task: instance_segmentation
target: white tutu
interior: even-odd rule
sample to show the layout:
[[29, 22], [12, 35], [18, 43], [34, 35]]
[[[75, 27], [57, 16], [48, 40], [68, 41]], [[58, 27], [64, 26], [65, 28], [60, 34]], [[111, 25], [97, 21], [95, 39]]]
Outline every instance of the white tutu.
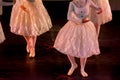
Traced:
[[57, 50], [65, 54], [67, 54], [75, 57], [82, 58], [80, 57], [85, 58], [92, 56], [92, 55], [96, 55], [100, 54], [99, 46], [96, 31], [93, 23], [90, 21], [86, 23], [82, 23], [78, 25], [71, 21], [68, 21], [59, 32], [57, 36], [55, 41], [54, 46]]
[[[37, 35], [37, 36], [49, 30], [52, 26], [51, 20], [49, 15], [48, 15], [47, 11], [44, 6], [42, 2], [42, 0], [35, 0], [32, 2], [28, 2], [28, 0], [16, 0], [16, 2], [13, 7], [12, 10], [10, 22], [11, 32], [15, 33], [16, 34], [27, 36], [33, 36]], [[24, 5], [28, 11], [30, 13], [28, 13], [24, 11], [19, 7], [22, 5]]]
[[5, 40], [5, 36], [3, 32], [3, 30], [0, 22], [0, 43], [1, 43]]
[[102, 8], [102, 13], [101, 14], [97, 14], [95, 10], [95, 9], [92, 8], [91, 11], [91, 15], [90, 13], [91, 20], [93, 23], [97, 23], [101, 25], [102, 24], [104, 24], [112, 20], [112, 14], [110, 5], [108, 0], [93, 0], [93, 2], [95, 2], [98, 6]]

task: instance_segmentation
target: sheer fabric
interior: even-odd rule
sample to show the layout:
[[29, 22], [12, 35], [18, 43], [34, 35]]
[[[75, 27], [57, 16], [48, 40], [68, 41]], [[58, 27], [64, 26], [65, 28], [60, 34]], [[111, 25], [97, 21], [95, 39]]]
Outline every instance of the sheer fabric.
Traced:
[[109, 0], [93, 0], [94, 3], [95, 1], [96, 5], [97, 3], [99, 7], [101, 7], [103, 12], [101, 14], [97, 15], [95, 10], [93, 9], [91, 9], [91, 13], [90, 16], [93, 23], [98, 23], [99, 25], [104, 24], [112, 20], [112, 15], [111, 8], [109, 2]]
[[[43, 33], [44, 33], [49, 30], [52, 26], [51, 20], [49, 15], [43, 4], [41, 0], [36, 0], [32, 1], [26, 0], [16, 0], [16, 2], [13, 7], [12, 10], [10, 23], [11, 31], [12, 32], [16, 34], [27, 36], [37, 36]], [[21, 9], [20, 6], [23, 5], [24, 5], [26, 9], [28, 12], [28, 13]]]

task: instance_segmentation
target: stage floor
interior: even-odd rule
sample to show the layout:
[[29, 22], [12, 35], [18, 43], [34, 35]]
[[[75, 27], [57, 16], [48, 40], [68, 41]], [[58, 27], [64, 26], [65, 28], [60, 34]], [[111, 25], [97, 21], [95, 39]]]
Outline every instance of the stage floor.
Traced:
[[[74, 75], [68, 76], [66, 74], [70, 67], [70, 63], [68, 60], [67, 56], [62, 54], [54, 49], [52, 47], [56, 36], [61, 27], [65, 24], [66, 21], [63, 15], [63, 18], [57, 16], [57, 19], [56, 17], [52, 18], [53, 14], [51, 17], [53, 21], [53, 28], [49, 31], [42, 35], [38, 37], [36, 45], [36, 57], [33, 59], [29, 59], [28, 55], [26, 51], [26, 44], [24, 39], [22, 36], [16, 35], [10, 32], [9, 21], [9, 17], [7, 20], [3, 18], [2, 25], [5, 33], [6, 39], [4, 42], [5, 43], [0, 44], [0, 80], [120, 80], [120, 33], [120, 25], [116, 16], [117, 15], [118, 16], [120, 12], [114, 11], [113, 12], [113, 21], [101, 26], [100, 36], [99, 37], [99, 41], [101, 53], [99, 56], [93, 56], [89, 58], [88, 59], [86, 66], [86, 72], [88, 72], [89, 76], [90, 77], [84, 78], [82, 77], [79, 72], [79, 67], [77, 68], [73, 74]], [[79, 66], [79, 59], [76, 58], [76, 60]], [[4, 18], [5, 18], [9, 16], [10, 15], [5, 16], [5, 13], [3, 17]], [[4, 10], [4, 12], [10, 11], [10, 9], [8, 10]], [[7, 7], [3, 8], [6, 9], [6, 8]]]

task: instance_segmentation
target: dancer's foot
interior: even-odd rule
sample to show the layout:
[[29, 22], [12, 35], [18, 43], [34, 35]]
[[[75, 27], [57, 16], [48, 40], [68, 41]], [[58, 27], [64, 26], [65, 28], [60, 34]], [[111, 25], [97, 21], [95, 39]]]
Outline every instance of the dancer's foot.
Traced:
[[35, 56], [35, 50], [36, 49], [32, 48], [31, 47], [29, 57], [32, 58], [36, 57]]
[[34, 52], [29, 54], [29, 58], [34, 58], [35, 57], [35, 53]]
[[27, 43], [26, 50], [29, 54], [30, 51], [29, 46]]
[[72, 74], [74, 71], [78, 66], [77, 64], [73, 65], [72, 65], [67, 74], [68, 75], [72, 75]]
[[88, 77], [88, 74], [83, 70], [81, 70], [81, 75], [84, 77]]

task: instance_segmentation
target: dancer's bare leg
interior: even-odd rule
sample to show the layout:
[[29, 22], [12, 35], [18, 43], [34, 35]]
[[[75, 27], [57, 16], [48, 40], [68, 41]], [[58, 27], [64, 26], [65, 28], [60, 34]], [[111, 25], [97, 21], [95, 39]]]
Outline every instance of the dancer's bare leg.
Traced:
[[34, 36], [33, 39], [33, 43], [35, 48], [37, 37], [38, 36]]
[[35, 46], [37, 37], [35, 36], [31, 36], [30, 39], [30, 52], [29, 57], [35, 57]]
[[80, 58], [80, 63], [81, 69], [80, 70], [81, 74], [83, 77], [87, 77], [89, 75], [85, 72], [84, 68], [85, 69], [86, 62], [87, 58]]
[[99, 37], [100, 29], [100, 25], [98, 25], [97, 28], [97, 33]]
[[95, 26], [98, 37], [99, 36], [100, 30], [100, 24], [96, 23]]
[[75, 61], [75, 58], [69, 55], [67, 55], [68, 58], [71, 64], [71, 67], [68, 72], [67, 75], [72, 75], [72, 74], [77, 67], [78, 67]]
[[27, 44], [26, 47], [27, 52], [29, 53], [30, 51], [30, 41], [29, 43], [30, 37], [28, 36], [24, 36], [25, 39]]

